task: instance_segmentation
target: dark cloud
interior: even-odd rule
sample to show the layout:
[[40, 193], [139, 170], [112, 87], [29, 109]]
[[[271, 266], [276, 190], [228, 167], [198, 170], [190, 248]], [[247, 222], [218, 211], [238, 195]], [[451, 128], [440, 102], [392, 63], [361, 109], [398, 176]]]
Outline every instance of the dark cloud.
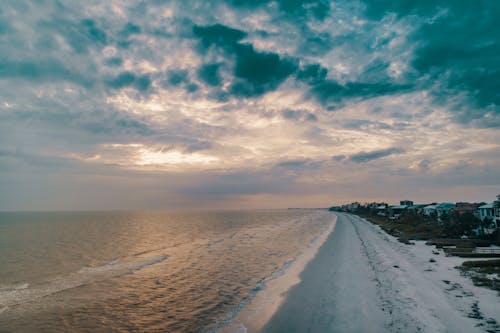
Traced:
[[55, 16], [50, 20], [43, 20], [38, 22], [38, 26], [41, 31], [46, 32], [45, 41], [42, 37], [43, 44], [39, 46], [50, 48], [50, 40], [58, 35], [62, 36], [71, 47], [74, 52], [78, 54], [83, 54], [88, 53], [89, 49], [93, 47], [102, 48], [108, 44], [109, 38], [106, 32], [100, 28], [98, 23], [94, 20], [90, 19], [83, 19], [76, 22], [73, 20], [66, 18], [64, 14], [69, 14], [63, 10], [59, 16]]
[[184, 83], [188, 83], [189, 81], [189, 75], [187, 70], [171, 70], [167, 71], [168, 83], [174, 86], [178, 86]]
[[244, 43], [239, 42], [248, 34], [242, 31], [218, 24], [209, 26], [193, 26], [193, 35], [200, 40], [202, 53], [206, 52], [209, 47], [214, 46], [223, 51], [228, 58], [235, 57], [234, 68], [234, 79], [229, 89], [229, 93], [237, 97], [254, 97], [276, 89], [283, 81], [297, 70], [297, 65], [294, 60], [282, 57], [276, 53], [268, 52], [260, 52], [255, 50], [252, 44]]
[[141, 33], [141, 27], [131, 22], [128, 22], [121, 31], [120, 34], [120, 36], [124, 38], [128, 38], [130, 35], [139, 34]]
[[252, 45], [246, 44], [238, 44], [235, 48], [236, 61], [234, 74], [237, 79], [230, 89], [231, 93], [236, 96], [245, 97], [251, 97], [261, 95], [269, 91], [275, 90], [281, 83], [297, 69], [297, 65], [292, 60], [281, 58], [278, 54], [265, 52], [256, 52]]
[[235, 29], [219, 24], [207, 26], [194, 26], [192, 30], [194, 36], [200, 40], [200, 44], [204, 52], [213, 45], [223, 48], [227, 49], [232, 50], [238, 42], [247, 36], [247, 34], [241, 30]]
[[151, 80], [149, 76], [145, 74], [143, 75], [137, 75], [129, 71], [126, 71], [121, 73], [117, 76], [106, 83], [112, 88], [119, 89], [126, 87], [132, 87], [142, 92], [146, 92], [150, 88], [151, 84]]
[[193, 93], [199, 90], [199, 86], [191, 81], [188, 70], [180, 70], [174, 69], [166, 71], [167, 80], [162, 82], [163, 87], [167, 88], [174, 87], [181, 87], [185, 89], [188, 93]]
[[311, 64], [305, 66], [298, 71], [297, 75], [297, 79], [300, 81], [306, 82], [313, 85], [319, 83], [323, 82], [326, 78], [328, 71], [327, 69], [323, 67], [318, 64]]
[[378, 150], [367, 152], [362, 152], [352, 155], [350, 155], [348, 159], [353, 162], [358, 163], [363, 163], [382, 158], [391, 155], [395, 154], [399, 154], [403, 152], [403, 150], [398, 148], [393, 148]]
[[123, 59], [119, 57], [113, 57], [105, 59], [105, 61], [106, 65], [111, 66], [121, 66], [123, 63]]
[[97, 25], [95, 21], [91, 19], [85, 19], [81, 21], [81, 27], [84, 29], [80, 29], [87, 38], [91, 41], [100, 44], [106, 44], [107, 40], [107, 35], [104, 31], [97, 27]]
[[301, 54], [309, 56], [321, 56], [325, 55], [328, 51], [332, 50], [335, 46], [334, 40], [330, 34], [325, 32], [319, 33], [315, 33], [311, 31], [304, 31], [304, 38], [300, 39], [300, 44], [297, 51]]
[[212, 63], [210, 64], [205, 64], [203, 65], [199, 68], [197, 73], [200, 80], [201, 80], [205, 83], [211, 86], [219, 86], [221, 83], [221, 78], [219, 72], [220, 64], [216, 63]]
[[[308, 17], [312, 17], [321, 20], [326, 18], [330, 10], [330, 0], [322, 0], [318, 1], [314, 0], [282, 0], [277, 2], [279, 10], [287, 17], [291, 19], [304, 19]], [[243, 8], [255, 8], [267, 5], [273, 1], [269, 0], [226, 0], [226, 2], [233, 6]]]
[[[376, 21], [391, 12], [401, 18], [413, 15], [421, 18], [421, 25], [410, 37], [409, 42], [416, 46], [412, 61], [413, 68], [417, 70], [421, 77], [440, 83], [434, 93], [437, 102], [449, 104], [453, 103], [452, 107], [455, 111], [455, 120], [465, 124], [483, 119], [483, 125], [488, 126], [492, 123], [500, 123], [500, 93], [500, 57], [500, 27], [498, 20], [500, 13], [500, 1], [488, 1], [396, 1], [364, 0], [367, 7], [366, 14]], [[467, 105], [462, 101], [453, 102], [453, 98], [461, 93], [467, 96]], [[497, 115], [497, 119], [492, 119], [492, 112]]]
[[385, 95], [389, 95], [399, 93], [410, 90], [413, 86], [410, 84], [397, 84], [390, 82], [365, 83], [361, 82], [349, 82], [344, 85], [332, 80], [325, 80], [320, 83], [313, 85], [310, 90], [311, 95], [317, 99], [321, 103], [326, 106], [336, 106], [345, 100], [353, 98], [364, 99]]

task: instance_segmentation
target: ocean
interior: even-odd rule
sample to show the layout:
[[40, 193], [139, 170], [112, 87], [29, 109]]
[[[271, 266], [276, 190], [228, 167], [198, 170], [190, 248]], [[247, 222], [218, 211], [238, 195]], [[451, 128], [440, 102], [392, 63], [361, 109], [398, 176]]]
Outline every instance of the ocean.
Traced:
[[216, 332], [229, 324], [257, 293], [267, 293], [266, 284], [277, 276], [287, 274], [287, 269], [296, 258], [307, 250], [332, 223], [333, 215], [324, 210], [289, 209], [285, 210], [267, 210], [180, 212], [137, 211], [133, 212], [0, 212], [0, 332]]

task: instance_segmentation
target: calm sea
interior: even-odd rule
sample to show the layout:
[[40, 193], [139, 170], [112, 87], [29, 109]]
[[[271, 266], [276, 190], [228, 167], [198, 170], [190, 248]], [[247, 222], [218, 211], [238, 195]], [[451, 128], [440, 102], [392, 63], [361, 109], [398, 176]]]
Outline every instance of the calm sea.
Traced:
[[0, 213], [0, 332], [214, 332], [226, 323], [258, 292], [266, 292], [265, 283], [279, 272], [286, 275], [286, 267], [298, 255], [303, 252], [332, 221], [332, 215], [323, 210], [268, 210], [264, 211], [162, 212], [65, 212]]

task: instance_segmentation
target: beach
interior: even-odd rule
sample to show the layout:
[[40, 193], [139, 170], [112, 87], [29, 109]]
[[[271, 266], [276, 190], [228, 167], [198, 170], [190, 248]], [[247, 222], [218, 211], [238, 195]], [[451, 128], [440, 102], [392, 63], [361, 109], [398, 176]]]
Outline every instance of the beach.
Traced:
[[289, 290], [282, 305], [261, 330], [263, 332], [500, 332], [500, 303], [496, 291], [474, 286], [471, 280], [461, 275], [454, 267], [460, 265], [463, 259], [452, 257], [445, 257], [442, 251], [437, 252], [433, 247], [425, 245], [423, 241], [418, 241], [413, 245], [402, 244], [376, 226], [354, 215], [339, 213], [334, 230], [300, 275], [300, 282]]

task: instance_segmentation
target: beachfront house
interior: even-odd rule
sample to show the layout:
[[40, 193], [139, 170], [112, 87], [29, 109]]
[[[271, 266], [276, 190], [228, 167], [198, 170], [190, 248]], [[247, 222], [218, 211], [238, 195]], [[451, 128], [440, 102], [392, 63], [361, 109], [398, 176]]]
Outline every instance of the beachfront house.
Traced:
[[360, 207], [361, 206], [359, 202], [355, 202], [345, 205], [342, 206], [343, 209], [349, 212], [356, 212]]
[[414, 202], [410, 200], [401, 200], [400, 203], [401, 206], [405, 206], [409, 207], [414, 205]]
[[419, 214], [423, 214], [423, 211], [424, 207], [428, 206], [428, 204], [414, 204], [412, 205], [407, 207], [407, 211], [414, 215]]
[[446, 203], [440, 203], [436, 206], [436, 210], [438, 218], [439, 218], [445, 214], [449, 215], [451, 211], [455, 206], [455, 204], [453, 203], [448, 203], [444, 202]]
[[494, 210], [493, 203], [488, 203], [490, 204], [486, 204], [479, 207], [479, 218], [483, 221], [488, 218], [489, 219], [493, 219], [494, 215]]
[[385, 216], [387, 215], [388, 205], [386, 204], [382, 204], [376, 207], [375, 208], [376, 214], [379, 216]]
[[500, 227], [500, 193], [497, 197], [497, 200], [493, 202], [493, 206], [494, 212], [493, 210], [494, 216], [494, 221], [496, 229], [499, 229]]
[[437, 216], [437, 205], [435, 204], [430, 204], [432, 205], [425, 206], [422, 211], [423, 214], [427, 216]]
[[407, 208], [407, 206], [405, 205], [396, 205], [394, 206], [390, 206], [388, 210], [389, 210], [389, 218], [392, 220], [398, 219], [404, 212]]
[[488, 203], [490, 204], [486, 204], [479, 207], [479, 217], [480, 219], [483, 223], [483, 230], [485, 234], [489, 234], [493, 233], [496, 229], [500, 227], [500, 226], [497, 222], [495, 215], [495, 208], [493, 203]]
[[455, 213], [461, 216], [468, 213], [471, 214], [475, 215], [477, 214], [478, 219], [479, 217], [479, 211], [478, 209], [480, 205], [481, 204], [475, 203], [458, 202], [455, 206], [451, 211], [452, 214]]
[[441, 222], [442, 220], [441, 218], [445, 215], [449, 216], [451, 211], [455, 206], [455, 204], [453, 203], [448, 203], [444, 202], [446, 203], [433, 204], [423, 207], [422, 212], [424, 215], [437, 218], [438, 222]]

